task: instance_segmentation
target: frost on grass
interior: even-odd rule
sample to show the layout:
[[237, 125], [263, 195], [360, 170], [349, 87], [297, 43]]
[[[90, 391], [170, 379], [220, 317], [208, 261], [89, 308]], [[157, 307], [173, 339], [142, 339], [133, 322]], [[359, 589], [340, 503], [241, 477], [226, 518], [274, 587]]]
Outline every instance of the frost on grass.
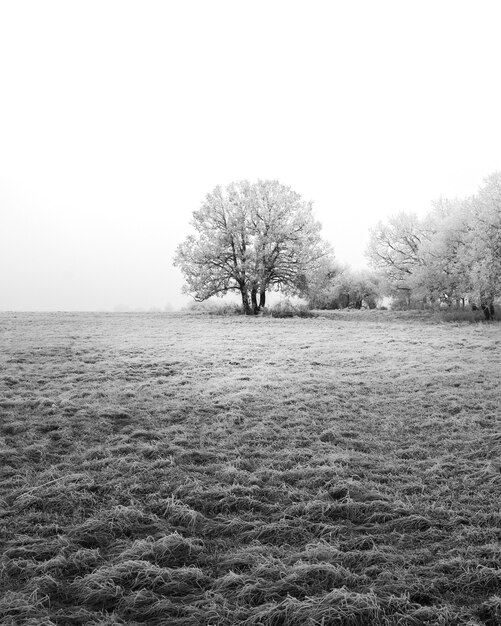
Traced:
[[499, 384], [501, 332], [498, 325], [448, 325], [384, 312], [333, 314], [320, 319], [291, 319], [158, 315], [0, 315], [0, 534], [0, 624], [168, 624], [188, 626], [343, 624], [383, 626], [428, 624], [493, 626], [500, 623], [499, 506], [501, 449]]

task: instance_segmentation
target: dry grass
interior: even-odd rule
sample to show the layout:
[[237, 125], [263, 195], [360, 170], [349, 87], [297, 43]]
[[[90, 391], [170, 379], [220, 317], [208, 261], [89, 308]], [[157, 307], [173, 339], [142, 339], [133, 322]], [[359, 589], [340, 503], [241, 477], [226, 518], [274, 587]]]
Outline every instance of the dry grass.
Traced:
[[4, 624], [65, 624], [282, 625], [500, 625], [501, 553], [499, 546], [501, 469], [500, 325], [445, 322], [426, 312], [340, 311], [306, 319], [298, 318], [149, 314], [0, 314], [0, 622]]

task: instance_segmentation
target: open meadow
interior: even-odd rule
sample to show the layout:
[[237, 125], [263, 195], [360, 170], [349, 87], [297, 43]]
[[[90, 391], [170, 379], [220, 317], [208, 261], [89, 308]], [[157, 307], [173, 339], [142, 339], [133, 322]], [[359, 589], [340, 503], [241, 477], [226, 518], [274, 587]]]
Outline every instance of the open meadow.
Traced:
[[442, 322], [432, 316], [378, 311], [347, 311], [309, 319], [175, 314], [0, 314], [0, 623], [4, 625], [163, 624], [176, 626], [453, 625], [501, 625], [501, 324]]

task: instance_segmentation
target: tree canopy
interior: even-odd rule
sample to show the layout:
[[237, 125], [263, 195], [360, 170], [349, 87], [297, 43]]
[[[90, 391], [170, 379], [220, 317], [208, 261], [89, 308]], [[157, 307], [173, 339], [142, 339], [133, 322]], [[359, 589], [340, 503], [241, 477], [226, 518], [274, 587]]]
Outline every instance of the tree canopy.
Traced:
[[274, 180], [259, 181], [255, 183], [244, 181], [232, 183], [224, 189], [220, 185], [207, 195], [200, 209], [193, 212], [192, 225], [196, 231], [177, 247], [174, 264], [180, 268], [186, 280], [184, 292], [190, 294], [199, 302], [213, 296], [223, 296], [231, 291], [240, 293], [245, 313], [257, 312], [266, 302], [266, 291], [279, 290], [289, 295], [302, 295], [306, 290], [309, 277], [313, 275], [324, 259], [331, 255], [331, 248], [320, 236], [321, 225], [313, 216], [311, 202], [303, 201], [298, 193]]

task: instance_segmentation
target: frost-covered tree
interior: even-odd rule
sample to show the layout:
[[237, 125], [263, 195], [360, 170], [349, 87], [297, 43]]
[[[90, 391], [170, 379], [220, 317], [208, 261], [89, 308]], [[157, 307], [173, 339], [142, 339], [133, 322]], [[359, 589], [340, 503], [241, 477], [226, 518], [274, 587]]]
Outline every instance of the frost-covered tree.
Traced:
[[450, 304], [462, 302], [471, 289], [469, 269], [464, 256], [468, 234], [470, 230], [470, 200], [453, 200], [441, 199], [434, 203], [433, 211], [424, 220], [426, 236], [422, 240], [419, 250], [421, 262], [414, 272], [411, 283], [414, 296], [423, 299], [427, 298], [432, 302], [441, 302]]
[[381, 272], [393, 292], [403, 291], [407, 293], [409, 303], [411, 296], [433, 302], [452, 304], [464, 303], [466, 299], [481, 307], [487, 320], [494, 316], [494, 301], [501, 296], [501, 172], [496, 172], [485, 180], [478, 193], [468, 198], [452, 200], [441, 200], [435, 203], [433, 211], [423, 220], [418, 220], [415, 215], [402, 213], [389, 219], [386, 223], [381, 222], [372, 230], [367, 254], [373, 267]]
[[367, 252], [367, 256], [373, 268], [379, 271], [389, 286], [391, 291], [398, 292], [404, 292], [408, 298], [415, 283], [414, 276], [424, 262], [421, 252], [421, 246], [429, 235], [427, 226], [417, 218], [416, 214], [401, 212], [398, 214], [390, 217], [386, 223], [381, 221], [371, 230]]
[[309, 283], [308, 293], [309, 307], [319, 309], [336, 309], [349, 307], [359, 309], [363, 307], [375, 308], [381, 293], [380, 279], [375, 273], [368, 270], [355, 271], [337, 264], [331, 264], [330, 267], [324, 268], [324, 271], [318, 274], [315, 280]]
[[464, 262], [469, 268], [470, 282], [474, 293], [478, 298], [486, 319], [490, 319], [494, 314], [494, 300], [501, 296], [501, 172], [495, 172], [486, 179], [483, 185], [471, 201], [471, 212], [470, 227], [466, 239], [466, 244], [463, 254]]
[[230, 184], [225, 190], [218, 186], [205, 199], [200, 209], [194, 212], [192, 223], [195, 230], [177, 249], [174, 264], [180, 268], [187, 280], [183, 290], [200, 302], [212, 296], [222, 296], [232, 291], [240, 292], [243, 309], [246, 313], [256, 312], [265, 305], [267, 291], [279, 290], [289, 295], [300, 295], [306, 291], [308, 279], [331, 253], [329, 245], [320, 237], [321, 224], [314, 219], [311, 202], [306, 202], [290, 188], [273, 180], [254, 183], [243, 181]]

